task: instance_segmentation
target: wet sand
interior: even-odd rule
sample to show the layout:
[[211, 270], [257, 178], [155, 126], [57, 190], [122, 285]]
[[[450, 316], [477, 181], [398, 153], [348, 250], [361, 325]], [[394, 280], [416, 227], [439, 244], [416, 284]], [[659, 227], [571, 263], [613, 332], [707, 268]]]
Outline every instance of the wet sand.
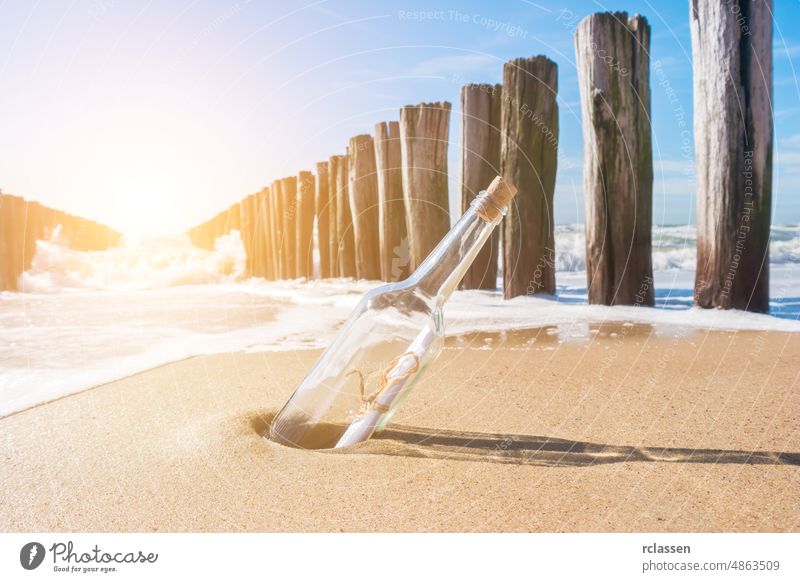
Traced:
[[320, 352], [310, 351], [205, 356], [174, 363], [0, 419], [1, 481], [0, 528], [7, 531], [800, 531], [800, 334], [769, 332], [712, 332], [620, 324], [598, 327], [574, 326], [452, 338], [386, 431], [371, 441], [343, 451], [302, 451], [274, 443], [262, 437], [268, 423]]

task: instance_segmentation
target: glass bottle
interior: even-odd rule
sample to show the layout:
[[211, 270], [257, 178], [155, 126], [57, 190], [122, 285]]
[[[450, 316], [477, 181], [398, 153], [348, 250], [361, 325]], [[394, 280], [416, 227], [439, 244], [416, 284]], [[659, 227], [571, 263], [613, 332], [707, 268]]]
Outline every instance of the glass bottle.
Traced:
[[465, 213], [411, 276], [403, 281], [378, 287], [365, 294], [334, 340], [311, 369], [270, 425], [270, 438], [287, 445], [308, 449], [337, 448], [366, 440], [389, 422], [425, 368], [441, 351], [444, 335], [442, 306], [456, 288], [478, 253], [506, 212], [507, 207], [516, 192], [516, 188], [498, 176], [486, 190], [479, 193]]

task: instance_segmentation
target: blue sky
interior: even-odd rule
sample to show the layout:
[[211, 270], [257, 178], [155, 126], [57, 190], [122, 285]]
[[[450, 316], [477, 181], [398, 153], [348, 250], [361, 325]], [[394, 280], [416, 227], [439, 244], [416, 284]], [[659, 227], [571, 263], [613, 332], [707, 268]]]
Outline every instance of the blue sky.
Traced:
[[[593, 11], [622, 10], [644, 14], [652, 26], [651, 65], [653, 136], [655, 166], [654, 221], [665, 225], [694, 222], [693, 147], [683, 143], [676, 106], [682, 106], [691, 129], [692, 89], [688, 2], [527, 2], [356, 2], [335, 0], [291, 3], [102, 0], [45, 1], [0, 3], [0, 128], [0, 188], [124, 229], [151, 233], [186, 229], [275, 179], [314, 167], [316, 162], [343, 151], [349, 136], [372, 131], [375, 122], [397, 118], [400, 105], [445, 99], [453, 103], [450, 156], [451, 200], [458, 194], [459, 88], [465, 82], [500, 82], [503, 62], [515, 57], [545, 54], [558, 63], [561, 135], [555, 211], [557, 223], [582, 222], [580, 109], [572, 36], [578, 20]], [[800, 223], [800, 1], [777, 0], [774, 35], [775, 171], [774, 177], [775, 223]], [[438, 12], [422, 19], [417, 11]], [[676, 95], [670, 104], [667, 87]]]

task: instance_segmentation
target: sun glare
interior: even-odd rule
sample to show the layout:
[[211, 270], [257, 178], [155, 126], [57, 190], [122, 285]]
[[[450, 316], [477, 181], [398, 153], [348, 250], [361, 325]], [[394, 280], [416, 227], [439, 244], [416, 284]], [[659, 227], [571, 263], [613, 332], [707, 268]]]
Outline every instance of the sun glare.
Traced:
[[114, 206], [109, 222], [126, 236], [138, 238], [149, 236], [174, 233], [182, 230], [178, 195], [181, 186], [175, 171], [159, 160], [151, 161], [144, 163], [135, 163], [120, 169], [115, 183], [120, 185], [113, 191]]

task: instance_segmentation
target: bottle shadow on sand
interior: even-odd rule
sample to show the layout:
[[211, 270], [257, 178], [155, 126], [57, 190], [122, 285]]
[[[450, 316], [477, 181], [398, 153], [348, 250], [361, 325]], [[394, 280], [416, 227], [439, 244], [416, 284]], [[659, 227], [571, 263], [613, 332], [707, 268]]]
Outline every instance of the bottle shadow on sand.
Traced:
[[[800, 452], [757, 451], [666, 447], [642, 447], [622, 445], [612, 445], [532, 435], [440, 430], [400, 425], [392, 425], [364, 443], [340, 449], [327, 449], [318, 451], [333, 454], [369, 454], [525, 465], [564, 467], [585, 467], [603, 464], [629, 462], [714, 463], [762, 465], [785, 465], [800, 466]], [[250, 428], [265, 438], [275, 411], [250, 416]]]

